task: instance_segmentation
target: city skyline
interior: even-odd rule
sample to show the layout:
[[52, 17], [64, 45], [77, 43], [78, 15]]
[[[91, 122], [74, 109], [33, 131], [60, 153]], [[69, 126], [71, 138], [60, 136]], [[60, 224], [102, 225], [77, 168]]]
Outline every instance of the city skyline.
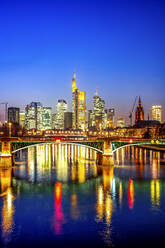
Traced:
[[[118, 119], [122, 118], [126, 121], [126, 125], [130, 125], [129, 112], [128, 115], [120, 114], [113, 116], [115, 117], [115, 121], [116, 123]], [[92, 109], [93, 109], [93, 100], [96, 94], [97, 95], [101, 96], [98, 93], [98, 88], [96, 88], [96, 91], [91, 100], [91, 104], [89, 105], [92, 107], [87, 106], [86, 113], [88, 116], [88, 111]], [[148, 112], [147, 113], [144, 108], [144, 112], [144, 119], [148, 120], [148, 116], [152, 120], [151, 109], [153, 105], [153, 104], [148, 108]], [[5, 101], [2, 105], [4, 105], [2, 108], [1, 106], [0, 121], [3, 122], [4, 122], [5, 116]], [[25, 111], [26, 107], [28, 103], [27, 102], [23, 109], [18, 104], [15, 106], [7, 102], [8, 104], [8, 108], [12, 108], [13, 107], [20, 108], [20, 111]], [[49, 108], [49, 107], [53, 110], [52, 113], [57, 113], [56, 106], [58, 101], [59, 103], [60, 99], [57, 99], [55, 104], [53, 106], [49, 106], [46, 104], [45, 106]], [[68, 111], [73, 111], [71, 104], [72, 104], [72, 97], [70, 101], [69, 99], [69, 105], [67, 102], [68, 106]], [[134, 100], [135, 106], [134, 106], [135, 108], [138, 104], [138, 100], [137, 97], [139, 96], [136, 96]], [[164, 116], [165, 110], [163, 107], [162, 109], [162, 122], [164, 122]], [[107, 108], [107, 104], [105, 101], [105, 109], [110, 109], [114, 107], [112, 106], [108, 106]], [[134, 124], [135, 109], [134, 107], [133, 116], [133, 122]], [[33, 100], [30, 102], [37, 102], [43, 104], [42, 102], [38, 100], [39, 101], [33, 101]], [[142, 98], [143, 106], [145, 106], [145, 100], [144, 102]], [[74, 75], [72, 79], [72, 81], [75, 76], [75, 72]], [[119, 111], [115, 109], [115, 113], [116, 111], [118, 113]], [[87, 103], [88, 101], [90, 99], [87, 99]], [[66, 101], [65, 98], [64, 101]], [[86, 95], [86, 90], [85, 93]], [[158, 105], [157, 103], [156, 106]], [[77, 85], [77, 82], [76, 83]], [[104, 101], [104, 98], [103, 99]], [[130, 110], [131, 112], [131, 109]]]
[[[14, 1], [14, 4], [10, 1], [1, 2], [0, 6], [1, 34], [0, 44], [3, 48], [1, 52], [0, 64], [1, 102], [9, 102], [9, 106], [19, 107], [23, 110], [28, 102], [39, 101], [45, 106], [53, 107], [53, 111], [55, 111], [56, 102], [60, 99], [65, 99], [71, 111], [72, 97], [72, 87], [71, 80], [75, 71], [77, 75], [77, 87], [86, 92], [87, 104], [87, 109], [91, 109], [96, 88], [98, 88], [99, 95], [105, 100], [106, 108], [115, 108], [117, 117], [123, 116], [127, 122], [135, 97], [140, 95], [142, 100], [146, 119], [150, 111], [151, 105], [161, 105], [163, 110], [163, 122], [165, 114], [164, 85], [165, 76], [164, 72], [165, 40], [164, 29], [165, 19], [164, 14], [165, 4], [161, 1], [153, 3], [150, 1], [135, 1], [129, 4], [125, 1], [116, 1], [102, 2], [98, 0], [89, 2], [81, 1], [77, 5], [75, 1], [69, 1], [68, 5], [66, 1], [54, 2], [49, 0], [38, 3], [38, 1]], [[0, 106], [1, 113], [4, 106]]]

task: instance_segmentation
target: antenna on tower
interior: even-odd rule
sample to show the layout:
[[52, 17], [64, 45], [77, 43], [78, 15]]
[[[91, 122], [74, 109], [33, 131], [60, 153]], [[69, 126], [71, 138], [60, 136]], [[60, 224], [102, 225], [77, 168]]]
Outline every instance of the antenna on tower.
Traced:
[[98, 96], [98, 87], [96, 87], [96, 96]]
[[76, 73], [74, 73], [74, 79], [76, 79]]

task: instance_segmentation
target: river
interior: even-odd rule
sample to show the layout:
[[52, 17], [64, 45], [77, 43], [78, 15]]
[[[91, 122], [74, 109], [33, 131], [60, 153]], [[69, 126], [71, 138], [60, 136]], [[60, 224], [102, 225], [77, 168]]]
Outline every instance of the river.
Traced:
[[158, 247], [164, 247], [165, 243], [164, 233], [165, 225], [165, 153], [134, 147], [123, 148], [116, 152], [114, 156], [114, 166], [109, 166], [103, 167], [96, 164], [96, 151], [81, 146], [71, 145], [59, 145], [39, 145], [21, 151], [16, 154], [16, 163], [13, 168], [5, 169], [0, 169], [0, 247], [78, 247], [136, 247], [150, 245], [155, 245]]

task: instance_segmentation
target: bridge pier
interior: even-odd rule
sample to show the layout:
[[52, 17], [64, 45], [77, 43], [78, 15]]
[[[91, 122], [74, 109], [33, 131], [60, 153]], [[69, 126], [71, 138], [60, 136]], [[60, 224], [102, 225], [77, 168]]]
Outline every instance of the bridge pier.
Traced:
[[103, 153], [97, 153], [97, 163], [104, 166], [110, 166], [114, 165], [114, 160], [113, 153], [111, 147], [111, 141], [109, 140], [105, 140], [104, 144]]
[[15, 158], [11, 151], [11, 146], [10, 141], [9, 141], [6, 139], [1, 141], [1, 146], [0, 161], [0, 167], [2, 168], [6, 168], [11, 167], [15, 159]]

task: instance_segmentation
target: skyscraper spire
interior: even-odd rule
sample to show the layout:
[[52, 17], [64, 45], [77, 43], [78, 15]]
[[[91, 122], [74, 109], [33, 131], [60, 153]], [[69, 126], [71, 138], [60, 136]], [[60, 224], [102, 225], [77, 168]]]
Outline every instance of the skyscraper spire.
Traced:
[[77, 89], [76, 84], [76, 73], [74, 73], [74, 76], [72, 80], [72, 93]]
[[95, 95], [98, 96], [98, 87], [96, 87], [96, 91]]

